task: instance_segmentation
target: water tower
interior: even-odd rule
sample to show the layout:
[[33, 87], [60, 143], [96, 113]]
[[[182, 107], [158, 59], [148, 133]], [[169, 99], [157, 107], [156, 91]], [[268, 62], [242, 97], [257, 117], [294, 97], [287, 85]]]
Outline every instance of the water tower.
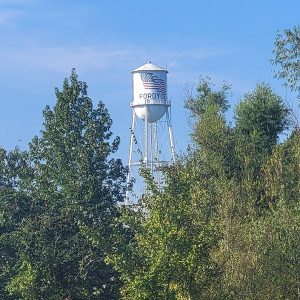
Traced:
[[[129, 170], [127, 180], [126, 204], [128, 204], [130, 191], [129, 186], [133, 178], [133, 169], [138, 170], [143, 165], [148, 168], [158, 186], [161, 182], [161, 174], [160, 170], [162, 165], [175, 162], [175, 152], [173, 134], [170, 113], [171, 104], [167, 96], [167, 70], [152, 64], [150, 61], [140, 67], [132, 71], [133, 77], [133, 99], [130, 103], [132, 110], [132, 124], [130, 130], [130, 146], [128, 166]], [[140, 125], [140, 132], [138, 132], [138, 125]], [[162, 127], [166, 130], [161, 130]]]

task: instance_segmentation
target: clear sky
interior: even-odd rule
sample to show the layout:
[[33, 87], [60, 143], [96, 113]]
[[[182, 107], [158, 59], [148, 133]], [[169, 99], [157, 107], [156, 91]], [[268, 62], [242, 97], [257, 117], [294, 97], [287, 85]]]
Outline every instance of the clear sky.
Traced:
[[168, 94], [172, 101], [172, 114], [175, 138], [177, 149], [184, 151], [189, 141], [186, 113], [183, 107], [186, 84], [190, 85], [196, 82], [200, 75], [209, 76], [219, 85], [224, 79], [232, 84], [232, 109], [244, 94], [253, 90], [256, 84], [264, 81], [270, 83], [276, 92], [288, 101], [293, 102], [293, 97], [282, 88], [280, 82], [272, 77], [272, 67], [269, 61], [272, 56], [275, 33], [299, 24], [300, 0], [235, 0], [205, 0], [154, 0], [150, 1], [132, 0], [75, 0], [71, 1], [45, 0], [0, 0], [0, 84], [1, 88], [0, 101], [0, 145], [11, 150], [17, 143], [24, 150], [33, 136], [42, 129], [42, 111], [46, 104], [53, 106], [55, 102], [54, 87], [60, 87], [64, 78], [69, 76], [72, 66], [76, 68], [80, 80], [86, 81], [89, 86], [89, 94], [95, 103], [100, 99], [104, 101], [114, 121], [113, 132], [121, 137], [120, 157], [127, 159], [131, 113], [129, 105], [132, 96], [130, 71], [150, 60], [161, 67], [168, 66]]

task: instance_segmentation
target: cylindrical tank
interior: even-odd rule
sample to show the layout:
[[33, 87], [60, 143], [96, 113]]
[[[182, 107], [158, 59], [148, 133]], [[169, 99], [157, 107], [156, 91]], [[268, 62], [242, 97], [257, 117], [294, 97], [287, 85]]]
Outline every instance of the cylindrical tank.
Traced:
[[150, 61], [142, 66], [132, 71], [133, 75], [133, 100], [131, 104], [138, 118], [145, 120], [146, 112], [148, 112], [147, 117], [147, 121], [151, 123], [155, 122], [162, 118], [166, 110], [168, 105], [167, 96], [167, 75], [168, 71], [153, 64]]

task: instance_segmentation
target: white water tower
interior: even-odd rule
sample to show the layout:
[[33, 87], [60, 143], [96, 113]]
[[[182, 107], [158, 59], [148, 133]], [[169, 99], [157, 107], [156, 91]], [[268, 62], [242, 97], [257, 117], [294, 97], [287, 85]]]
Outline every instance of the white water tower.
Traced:
[[[127, 178], [127, 187], [126, 200], [128, 205], [130, 191], [129, 186], [133, 176], [133, 167], [138, 169], [143, 165], [147, 167], [158, 184], [160, 184], [160, 167], [165, 164], [175, 162], [175, 152], [173, 134], [170, 115], [171, 104], [167, 96], [167, 70], [152, 64], [150, 61], [140, 67], [132, 71], [133, 77], [133, 99], [130, 103], [132, 110], [132, 124], [130, 130], [131, 135], [130, 142], [129, 160], [128, 163], [129, 170]], [[142, 138], [138, 140], [137, 123], [142, 123]], [[166, 131], [160, 129], [159, 127], [165, 127]]]

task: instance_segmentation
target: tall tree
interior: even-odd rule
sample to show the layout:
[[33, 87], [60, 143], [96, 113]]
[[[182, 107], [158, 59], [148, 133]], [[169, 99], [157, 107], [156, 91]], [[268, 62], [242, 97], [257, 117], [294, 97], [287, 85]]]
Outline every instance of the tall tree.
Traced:
[[247, 194], [248, 200], [258, 205], [265, 205], [263, 202], [264, 189], [261, 178], [262, 174], [262, 168], [278, 142], [279, 137], [289, 125], [289, 113], [280, 96], [274, 93], [268, 85], [264, 84], [258, 84], [252, 93], [246, 94], [244, 98], [236, 107], [234, 116], [236, 124], [234, 129], [235, 137], [235, 149], [234, 154], [239, 170], [237, 179], [241, 182], [243, 189]]
[[[284, 242], [293, 246], [297, 238], [297, 229], [289, 229], [284, 217], [289, 215], [293, 225], [298, 229], [297, 205], [299, 194], [299, 155], [297, 134], [281, 145], [279, 137], [289, 124], [288, 111], [279, 96], [274, 93], [268, 85], [260, 84], [239, 103], [235, 111], [235, 126], [231, 128], [227, 123], [224, 114], [227, 108], [227, 85], [218, 90], [208, 80], [201, 80], [196, 96], [188, 99], [186, 105], [191, 111], [193, 118], [193, 146], [189, 154], [176, 165], [165, 170], [166, 184], [162, 191], [158, 190], [145, 172], [151, 190], [134, 209], [124, 209], [122, 216], [124, 224], [131, 236], [129, 243], [121, 242], [116, 251], [108, 259], [122, 275], [124, 286], [121, 291], [123, 299], [269, 299], [283, 299], [286, 290], [291, 289], [286, 295], [297, 300], [297, 251], [290, 251], [288, 246], [281, 244], [280, 235], [285, 234]], [[286, 260], [290, 257], [290, 267], [287, 280], [282, 284], [279, 279], [282, 274], [284, 263], [279, 264], [281, 256]], [[276, 266], [272, 265], [272, 261], [279, 262]], [[286, 206], [282, 205], [283, 201], [290, 204]]]
[[110, 157], [118, 148], [119, 138], [111, 139], [112, 134], [110, 130], [112, 121], [103, 103], [99, 103], [97, 109], [93, 108], [92, 100], [87, 96], [87, 83], [78, 80], [74, 69], [70, 78], [65, 80], [62, 91], [55, 89], [57, 101], [52, 111], [48, 106], [44, 111], [44, 129], [41, 133], [41, 137], [35, 137], [30, 144], [29, 157], [33, 171], [32, 178], [24, 182], [23, 188], [31, 198], [36, 212], [26, 218], [18, 232], [19, 242], [23, 249], [16, 266], [16, 273], [7, 286], [7, 290], [13, 295], [22, 299], [118, 299], [118, 289], [120, 285], [118, 274], [105, 261], [106, 256], [114, 246], [113, 234], [118, 228], [116, 221], [118, 214], [117, 203], [123, 200], [125, 172], [120, 160]]
[[289, 86], [292, 90], [300, 92], [300, 87], [299, 83], [300, 77], [300, 26], [296, 26], [291, 29], [287, 29], [282, 33], [279, 32], [276, 37], [275, 41], [274, 58], [271, 60], [273, 64], [277, 65], [279, 68], [276, 73], [277, 77], [285, 80], [285, 85]]
[[22, 226], [25, 219], [30, 216], [32, 202], [29, 196], [21, 190], [21, 182], [24, 176], [30, 176], [30, 169], [27, 164], [26, 155], [17, 148], [12, 151], [6, 151], [1, 148], [0, 151], [0, 291], [1, 299], [15, 299], [14, 297], [9, 295], [6, 286], [11, 277], [15, 275], [15, 266], [17, 263], [19, 258], [19, 254], [22, 250], [19, 246], [17, 232]]
[[110, 257], [111, 262], [121, 274], [124, 284], [121, 294], [124, 299], [217, 299], [218, 294], [214, 289], [219, 273], [219, 269], [212, 259], [211, 254], [219, 239], [219, 235], [217, 223], [218, 199], [217, 183], [226, 173], [226, 164], [229, 130], [224, 119], [224, 113], [227, 108], [227, 85], [218, 90], [209, 81], [205, 79], [200, 81], [196, 96], [188, 99], [187, 106], [191, 111], [195, 119], [193, 135], [195, 146], [190, 156], [173, 166], [165, 170], [166, 184], [165, 188], [161, 191], [157, 189], [146, 172], [145, 176], [148, 181], [148, 186], [152, 188], [150, 194], [143, 197], [135, 209], [125, 209], [122, 216], [124, 224], [130, 229], [132, 234], [130, 243], [122, 243], [115, 254]]
[[[230, 299], [283, 299], [287, 296], [291, 299], [297, 299], [295, 279], [295, 270], [298, 266], [287, 272], [290, 277], [283, 285], [276, 279], [282, 277], [284, 261], [280, 266], [273, 262], [287, 259], [289, 251], [285, 243], [294, 243], [295, 237], [295, 231], [289, 230], [284, 218], [289, 214], [294, 226], [298, 227], [298, 221], [292, 208], [284, 204], [290, 202], [297, 206], [299, 194], [299, 172], [297, 168], [299, 153], [295, 151], [297, 142], [297, 134], [293, 134], [287, 141], [280, 141], [279, 136], [289, 125], [289, 112], [279, 96], [273, 93], [268, 85], [263, 84], [257, 86], [253, 92], [246, 95], [244, 99], [237, 105], [235, 112], [236, 125], [234, 129], [235, 146], [232, 155], [235, 159], [238, 167], [234, 179], [234, 185], [231, 189], [230, 198], [221, 195], [222, 202], [220, 208], [220, 227], [223, 234], [219, 246], [213, 254], [216, 260], [222, 267], [223, 276], [221, 278], [220, 283]], [[279, 237], [285, 230], [285, 237], [280, 241]], [[287, 285], [293, 292], [285, 293]], [[293, 249], [289, 255], [295, 257]], [[286, 227], [282, 231], [278, 229], [282, 226]]]

